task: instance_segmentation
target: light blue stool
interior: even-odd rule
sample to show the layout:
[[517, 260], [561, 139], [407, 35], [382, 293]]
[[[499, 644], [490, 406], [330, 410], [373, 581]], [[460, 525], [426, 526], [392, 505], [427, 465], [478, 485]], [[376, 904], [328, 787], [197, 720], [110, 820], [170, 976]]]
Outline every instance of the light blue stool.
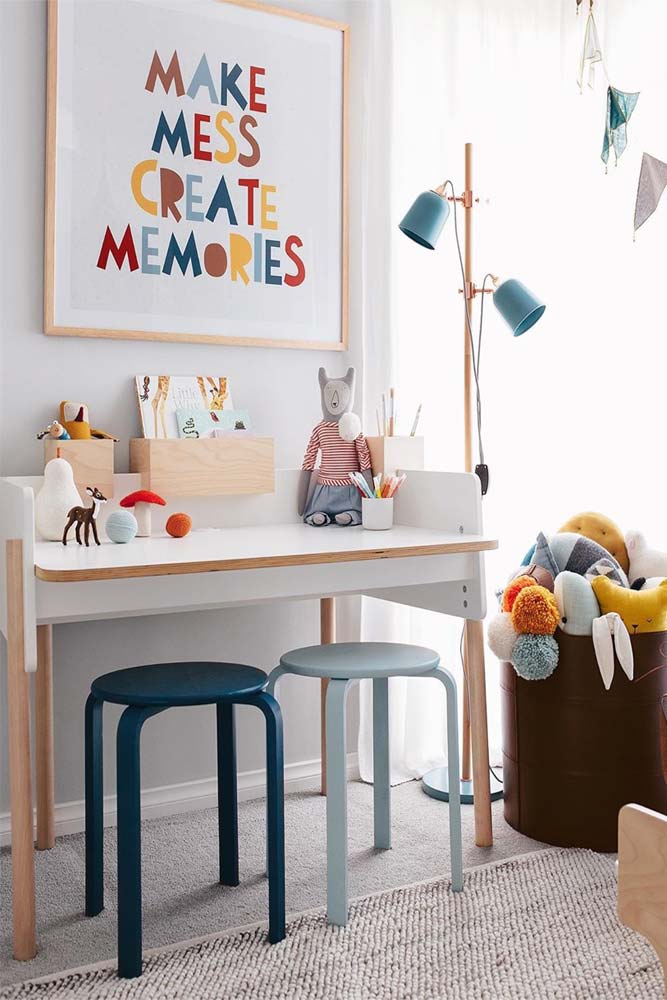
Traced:
[[363, 679], [372, 679], [373, 689], [374, 844], [377, 849], [389, 849], [391, 844], [389, 739], [388, 735], [388, 679], [393, 676], [435, 678], [443, 683], [447, 696], [447, 732], [450, 787], [449, 815], [452, 889], [460, 892], [463, 886], [457, 703], [456, 684], [452, 674], [440, 665], [439, 655], [434, 651], [420, 646], [371, 642], [365, 643], [340, 643], [302, 648], [286, 653], [269, 677], [267, 692], [273, 693], [279, 679], [287, 674], [329, 679], [326, 701], [327, 836], [327, 915], [330, 923], [343, 926], [347, 923], [348, 911], [346, 758], [346, 696], [351, 683]]

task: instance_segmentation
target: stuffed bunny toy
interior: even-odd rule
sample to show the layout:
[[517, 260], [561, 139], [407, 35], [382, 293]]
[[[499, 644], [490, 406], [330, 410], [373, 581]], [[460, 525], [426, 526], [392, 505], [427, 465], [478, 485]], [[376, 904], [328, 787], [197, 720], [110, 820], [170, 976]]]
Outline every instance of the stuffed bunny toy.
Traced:
[[[313, 429], [304, 457], [298, 492], [298, 512], [307, 524], [317, 527], [335, 523], [341, 526], [361, 524], [361, 496], [349, 477], [349, 472], [362, 472], [372, 490], [371, 458], [359, 418], [351, 412], [354, 400], [355, 369], [351, 366], [343, 378], [330, 378], [323, 367], [318, 371], [323, 419]], [[319, 454], [321, 466], [314, 468]]]

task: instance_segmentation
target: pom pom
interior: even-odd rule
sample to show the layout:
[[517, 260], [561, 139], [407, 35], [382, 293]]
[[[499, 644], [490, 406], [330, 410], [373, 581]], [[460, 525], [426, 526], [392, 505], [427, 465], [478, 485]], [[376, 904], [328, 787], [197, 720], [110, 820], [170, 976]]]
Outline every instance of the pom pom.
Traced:
[[536, 585], [523, 588], [516, 597], [511, 613], [513, 626], [518, 633], [528, 633], [544, 635], [553, 635], [560, 620], [560, 614], [557, 603], [553, 595], [546, 588]]
[[499, 612], [488, 622], [487, 641], [490, 649], [500, 660], [507, 661], [511, 660], [512, 651], [517, 638], [517, 634], [512, 624], [511, 615], [506, 612]]
[[527, 680], [539, 680], [548, 678], [558, 666], [559, 650], [558, 644], [552, 635], [524, 634], [517, 637], [512, 653], [511, 661], [518, 675]]
[[361, 423], [360, 418], [355, 414], [350, 412], [342, 415], [339, 420], [338, 426], [340, 437], [344, 440], [350, 442], [355, 440], [361, 433]]
[[179, 512], [171, 515], [168, 519], [165, 526], [167, 533], [173, 537], [178, 538], [186, 536], [191, 531], [192, 523], [190, 516], [185, 513]]
[[536, 582], [533, 577], [526, 575], [521, 575], [510, 582], [505, 589], [502, 600], [502, 610], [506, 612], [511, 612], [513, 608], [516, 599], [521, 590], [527, 587], [535, 586]]
[[113, 542], [119, 544], [129, 543], [137, 534], [138, 526], [137, 520], [131, 512], [121, 510], [112, 512], [107, 519], [105, 526], [105, 530], [108, 538]]

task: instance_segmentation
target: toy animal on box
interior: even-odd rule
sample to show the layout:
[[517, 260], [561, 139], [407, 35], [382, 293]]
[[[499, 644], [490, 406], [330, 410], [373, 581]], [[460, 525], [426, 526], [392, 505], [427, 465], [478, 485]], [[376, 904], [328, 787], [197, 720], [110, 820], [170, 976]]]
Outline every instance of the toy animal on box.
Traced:
[[70, 435], [66, 429], [59, 422], [54, 420], [43, 430], [37, 434], [37, 440], [41, 440], [47, 436], [52, 439], [61, 440], [70, 440]]
[[[304, 458], [298, 492], [298, 512], [307, 524], [318, 527], [334, 523], [342, 526], [361, 524], [361, 498], [358, 490], [350, 481], [349, 472], [362, 472], [372, 491], [371, 457], [366, 440], [362, 433], [359, 418], [351, 412], [354, 400], [355, 369], [350, 367], [343, 378], [330, 378], [323, 367], [318, 371], [323, 419], [313, 428]], [[320, 458], [319, 468], [315, 468], [319, 454]]]
[[116, 441], [119, 440], [107, 432], [90, 427], [88, 408], [86, 404], [64, 400], [60, 404], [59, 422], [73, 440], [106, 439]]
[[108, 502], [106, 497], [95, 487], [87, 487], [86, 491], [93, 501], [91, 507], [77, 506], [71, 508], [68, 513], [68, 519], [63, 534], [62, 541], [63, 545], [67, 545], [67, 536], [72, 526], [76, 526], [75, 533], [78, 544], [82, 544], [81, 535], [81, 528], [84, 527], [84, 546], [89, 547], [89, 539], [91, 528], [96, 545], [100, 545], [96, 522], [101, 505]]
[[638, 531], [628, 531], [625, 540], [630, 562], [630, 578], [634, 583], [637, 579], [659, 577], [663, 578], [667, 577], [667, 553], [649, 547], [644, 535]]

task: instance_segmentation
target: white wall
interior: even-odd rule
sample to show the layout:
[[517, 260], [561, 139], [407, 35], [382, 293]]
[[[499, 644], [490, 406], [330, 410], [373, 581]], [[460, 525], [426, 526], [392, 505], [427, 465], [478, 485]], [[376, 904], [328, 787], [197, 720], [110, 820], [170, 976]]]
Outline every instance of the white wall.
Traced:
[[[310, 429], [319, 417], [318, 365], [341, 369], [349, 362], [361, 369], [359, 289], [359, 233], [355, 224], [359, 190], [353, 165], [363, 126], [363, 100], [351, 101], [351, 349], [348, 355], [300, 351], [50, 337], [42, 334], [44, 137], [45, 127], [46, 10], [45, 0], [1, 0], [0, 5], [0, 361], [0, 471], [3, 475], [41, 472], [41, 448], [34, 433], [56, 415], [60, 398], [87, 400], [94, 424], [114, 432], [121, 440], [117, 448], [117, 471], [127, 470], [128, 438], [140, 435], [131, 377], [139, 371], [155, 369], [184, 373], [219, 370], [231, 376], [236, 404], [250, 410], [258, 431], [275, 436], [277, 465], [290, 468], [300, 462]], [[315, 601], [274, 607], [65, 626], [54, 629], [56, 741], [56, 800], [61, 803], [83, 797], [82, 729], [83, 707], [90, 682], [97, 674], [117, 667], [172, 658], [228, 658], [271, 669], [284, 649], [318, 641], [320, 615]], [[149, 788], [206, 777], [215, 773], [212, 716], [207, 708], [171, 712], [154, 720], [145, 743], [143, 785]], [[286, 762], [305, 761], [319, 756], [319, 696], [316, 682], [286, 682], [281, 693], [286, 725]], [[302, 0], [295, 8], [352, 23], [352, 94], [359, 93], [363, 71], [364, 4]], [[263, 743], [258, 719], [246, 708], [238, 713], [239, 770], [263, 767]], [[6, 663], [3, 642], [0, 695], [0, 814], [8, 810]], [[112, 725], [107, 725], [107, 790], [114, 788]]]

